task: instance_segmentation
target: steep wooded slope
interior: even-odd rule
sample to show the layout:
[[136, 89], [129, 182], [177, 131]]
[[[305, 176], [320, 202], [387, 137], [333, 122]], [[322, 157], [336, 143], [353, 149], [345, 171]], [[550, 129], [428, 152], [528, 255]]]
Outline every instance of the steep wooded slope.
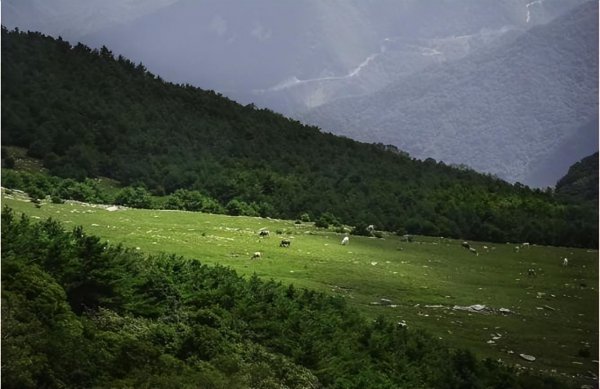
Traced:
[[[508, 180], [549, 187], [564, 174], [564, 168], [594, 151], [589, 148], [597, 144], [597, 132], [579, 131], [598, 116], [598, 2], [589, 2], [545, 25], [535, 27], [511, 43], [494, 50], [484, 50], [448, 65], [434, 67], [415, 75], [407, 77], [380, 91], [366, 96], [343, 99], [318, 107], [304, 115], [299, 115], [301, 119], [353, 138], [393, 144], [420, 158], [431, 157], [450, 163], [464, 163], [479, 171], [490, 172]], [[577, 146], [566, 164], [552, 164], [553, 159], [564, 158], [562, 151], [569, 144]]]
[[27, 147], [32, 156], [40, 157], [54, 175], [81, 178], [101, 175], [115, 179], [124, 184], [142, 184], [157, 194], [170, 193], [179, 188], [199, 190], [225, 204], [234, 200], [251, 204], [261, 216], [296, 218], [307, 211], [313, 219], [327, 213], [348, 224], [372, 224], [387, 230], [493, 240], [529, 240], [542, 243], [578, 245], [594, 245], [597, 241], [596, 226], [591, 218], [588, 225], [586, 210], [577, 208], [569, 212], [551, 196], [471, 171], [452, 168], [431, 160], [415, 161], [393, 147], [366, 144], [320, 132], [317, 127], [308, 127], [267, 110], [258, 110], [251, 106], [242, 106], [215, 93], [188, 86], [170, 84], [124, 58], [115, 59], [106, 47], [98, 51], [34, 33], [2, 31], [3, 66], [2, 71], [2, 144]]

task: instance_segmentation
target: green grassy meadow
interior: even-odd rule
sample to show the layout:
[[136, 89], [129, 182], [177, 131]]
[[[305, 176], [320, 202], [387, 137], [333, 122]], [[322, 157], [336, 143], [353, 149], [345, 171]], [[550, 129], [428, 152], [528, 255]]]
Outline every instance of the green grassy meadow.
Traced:
[[[351, 236], [349, 245], [341, 246], [342, 234], [329, 230], [317, 229], [310, 223], [296, 224], [292, 221], [174, 211], [124, 209], [109, 211], [100, 206], [70, 202], [63, 204], [44, 203], [39, 209], [18, 194], [6, 194], [3, 189], [2, 204], [36, 219], [51, 217], [64, 223], [66, 228], [82, 225], [88, 233], [99, 236], [113, 244], [121, 243], [148, 253], [167, 252], [198, 259], [204, 263], [228, 266], [245, 275], [255, 273], [262, 277], [342, 296], [354, 307], [372, 317], [382, 314], [398, 321], [404, 320], [410, 329], [423, 329], [447, 341], [450, 346], [470, 348], [480, 356], [563, 377], [585, 377], [598, 369], [598, 251], [558, 247], [532, 246], [515, 250], [516, 243], [469, 242], [480, 252], [477, 257], [461, 246], [459, 240], [417, 236], [411, 244], [398, 236], [386, 234], [383, 239]], [[481, 303], [496, 310], [488, 315], [451, 309], [456, 305], [467, 306]], [[278, 247], [282, 238], [291, 239], [291, 248]], [[263, 228], [270, 230], [270, 237], [258, 238], [258, 231]], [[533, 363], [519, 357], [520, 353], [536, 356]], [[384, 298], [392, 301], [386, 305], [372, 305]], [[252, 253], [262, 252], [262, 259], [251, 260]], [[527, 276], [528, 268], [536, 268], [536, 277]], [[568, 267], [561, 266], [563, 256], [569, 259]], [[510, 314], [498, 313], [499, 308], [509, 308]]]

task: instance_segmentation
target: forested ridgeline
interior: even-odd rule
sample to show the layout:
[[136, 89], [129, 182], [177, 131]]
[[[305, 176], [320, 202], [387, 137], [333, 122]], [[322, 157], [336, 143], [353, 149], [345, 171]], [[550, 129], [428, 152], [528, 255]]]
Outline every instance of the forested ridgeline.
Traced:
[[556, 193], [557, 197], [564, 199], [583, 203], [587, 202], [597, 206], [599, 193], [599, 153], [596, 152], [571, 166], [567, 174], [559, 180], [556, 186]]
[[463, 168], [450, 167], [431, 159], [418, 161], [391, 146], [366, 144], [320, 132], [318, 128], [306, 126], [265, 109], [240, 105], [214, 92], [166, 82], [123, 57], [115, 58], [108, 48], [93, 50], [81, 44], [72, 46], [67, 42], [32, 32], [26, 33], [2, 29], [2, 144], [26, 147], [31, 156], [41, 158], [52, 175], [80, 180], [101, 176], [114, 179], [126, 186], [142, 186], [156, 195], [170, 194], [179, 189], [194, 190], [215, 201], [219, 207], [246, 208], [261, 216], [294, 219], [305, 213], [314, 220], [326, 214], [349, 225], [376, 225], [378, 229], [410, 233], [503, 242], [518, 241], [546, 244], [596, 247], [598, 241], [597, 208], [556, 198], [553, 194], [527, 188], [519, 184], [511, 185], [494, 177]]
[[24, 215], [19, 217], [6, 207], [2, 214], [2, 386], [6, 388], [89, 388], [94, 387], [177, 388], [387, 388], [410, 387], [451, 388], [559, 388], [563, 385], [553, 379], [525, 374], [518, 376], [510, 369], [490, 360], [479, 361], [467, 350], [451, 350], [425, 333], [408, 329], [383, 319], [368, 321], [348, 306], [343, 299], [252, 277], [243, 279], [227, 268], [204, 266], [197, 260], [165, 255], [145, 256], [138, 251], [111, 245], [85, 233], [80, 226], [66, 232], [57, 221], [32, 222]]

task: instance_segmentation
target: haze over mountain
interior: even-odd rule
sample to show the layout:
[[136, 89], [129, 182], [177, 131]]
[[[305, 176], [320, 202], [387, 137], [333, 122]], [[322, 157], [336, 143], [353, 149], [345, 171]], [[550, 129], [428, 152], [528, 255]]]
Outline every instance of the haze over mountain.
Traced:
[[[354, 126], [340, 128], [336, 121], [317, 113], [303, 114], [307, 110], [353, 96], [367, 96], [395, 85], [431, 67], [439, 69], [483, 51], [489, 53], [509, 45], [531, 27], [549, 22], [580, 4], [584, 0], [507, 0], [503, 1], [477, 0], [426, 2], [417, 0], [351, 1], [322, 1], [282, 2], [274, 0], [243, 1], [239, 0], [211, 1], [168, 0], [107, 2], [94, 0], [83, 5], [76, 1], [9, 0], [2, 3], [3, 24], [8, 27], [34, 30], [84, 43], [93, 47], [108, 46], [115, 53], [145, 64], [148, 69], [169, 81], [187, 83], [207, 89], [213, 89], [244, 104], [253, 103], [291, 116], [309, 119], [326, 130], [373, 142], [386, 139], [371, 131], [377, 124], [372, 121], [386, 115], [387, 104]], [[511, 167], [504, 171], [488, 170], [510, 180], [519, 180], [532, 185], [545, 185], [563, 175], [570, 164], [593, 151], [576, 149], [570, 159], [558, 161], [562, 171], [531, 178]], [[406, 142], [392, 141], [419, 158], [432, 157], [450, 162], [463, 163], [484, 171], [487, 167], [472, 153], [444, 153], [446, 149], [434, 150], [413, 148]], [[432, 116], [438, 115], [432, 107], [425, 107], [428, 113], [423, 122], [415, 119], [414, 127], [428, 127]], [[558, 162], [555, 154], [539, 154], [531, 158]], [[461, 129], [456, 137], [479, 131], [477, 127]], [[494, 167], [512, 160], [508, 157], [487, 164]], [[546, 172], [547, 168], [532, 165], [524, 169]], [[447, 84], [440, 82], [429, 86], [436, 89]], [[553, 61], [546, 61], [544, 66], [555, 68]], [[577, 122], [572, 127], [577, 129], [585, 124]], [[456, 115], [471, 115], [457, 110]], [[409, 131], [401, 126], [395, 126], [398, 130]], [[491, 94], [484, 100], [493, 101]], [[527, 142], [540, 142], [537, 138]]]
[[169, 0], [109, 2], [92, 1], [84, 6], [79, 2], [70, 0], [44, 1], [37, 0], [17, 1], [3, 1], [3, 24], [9, 28], [29, 29], [83, 43], [93, 47], [108, 46], [114, 52], [143, 63], [148, 69], [170, 81], [187, 83], [216, 90], [243, 103], [252, 102], [285, 113], [292, 113], [352, 94], [375, 91], [400, 76], [419, 70], [431, 64], [462, 57], [477, 47], [485, 46], [510, 31], [525, 29], [533, 25], [546, 22], [581, 1], [547, 0], [468, 1], [424, 2], [416, 0], [352, 1], [331, 1], [307, 0], [300, 2], [282, 2], [274, 0], [243, 1], [239, 0], [211, 1]]
[[541, 186], [552, 186], [566, 171], [568, 167], [582, 157], [596, 151], [598, 146], [598, 2], [589, 2], [545, 25], [533, 28], [510, 42], [494, 49], [485, 49], [445, 66], [435, 66], [412, 76], [405, 77], [377, 92], [365, 96], [345, 98], [316, 108], [301, 116], [305, 121], [357, 139], [391, 143], [419, 158], [431, 157], [450, 163], [466, 163], [477, 170], [493, 173], [505, 179]]

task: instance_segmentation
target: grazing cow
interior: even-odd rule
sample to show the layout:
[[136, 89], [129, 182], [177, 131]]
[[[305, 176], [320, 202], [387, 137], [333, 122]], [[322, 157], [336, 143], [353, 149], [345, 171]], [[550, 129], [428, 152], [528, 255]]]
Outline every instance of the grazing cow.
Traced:
[[477, 256], [478, 256], [478, 252], [477, 251], [475, 248], [469, 248], [469, 251]]
[[261, 252], [255, 252], [251, 258], [251, 260], [257, 259], [261, 259], [262, 257], [262, 256]]
[[465, 242], [462, 242], [461, 246], [467, 249], [470, 249], [470, 244], [468, 242], [464, 241]]
[[568, 266], [568, 259], [566, 256], [564, 259], [563, 257], [562, 266], [564, 267]]
[[349, 237], [347, 236], [343, 238], [341, 242], [342, 245], [347, 245], [349, 242]]
[[268, 237], [269, 235], [270, 234], [268, 230], [261, 230], [259, 233], [259, 237]]
[[282, 239], [280, 243], [280, 247], [290, 247], [291, 243], [291, 241], [287, 239]]
[[535, 269], [533, 268], [529, 268], [528, 271], [528, 276], [531, 277], [535, 277], [536, 275]]

